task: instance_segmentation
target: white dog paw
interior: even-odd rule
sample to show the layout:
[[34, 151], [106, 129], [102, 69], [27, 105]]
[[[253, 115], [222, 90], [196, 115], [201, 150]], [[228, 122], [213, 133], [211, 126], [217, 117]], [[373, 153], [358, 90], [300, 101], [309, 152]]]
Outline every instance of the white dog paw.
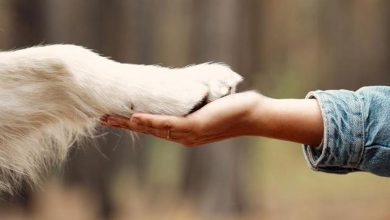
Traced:
[[140, 89], [132, 94], [138, 94], [133, 98], [133, 111], [160, 114], [183, 116], [193, 112], [210, 102], [234, 92], [238, 83], [242, 81], [242, 77], [223, 64], [201, 64], [178, 69], [163, 69], [160, 67], [154, 67], [162, 69], [157, 70], [161, 74], [154, 74], [152, 78], [147, 78]]
[[204, 84], [208, 86], [208, 93], [207, 102], [210, 102], [227, 95], [234, 93], [238, 84], [243, 80], [242, 76], [241, 76], [230, 69], [227, 65], [215, 63], [206, 63], [191, 67], [190, 71], [192, 76], [196, 80], [198, 80]]

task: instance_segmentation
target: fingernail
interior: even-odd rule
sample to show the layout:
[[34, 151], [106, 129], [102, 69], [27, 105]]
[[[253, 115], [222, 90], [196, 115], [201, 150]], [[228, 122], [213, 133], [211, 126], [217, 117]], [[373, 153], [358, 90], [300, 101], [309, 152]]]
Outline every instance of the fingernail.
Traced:
[[104, 116], [100, 118], [101, 123], [102, 122], [106, 122], [108, 117], [109, 116]]
[[118, 123], [118, 122], [114, 120], [109, 119], [104, 123], [110, 126], [117, 126], [121, 123]]

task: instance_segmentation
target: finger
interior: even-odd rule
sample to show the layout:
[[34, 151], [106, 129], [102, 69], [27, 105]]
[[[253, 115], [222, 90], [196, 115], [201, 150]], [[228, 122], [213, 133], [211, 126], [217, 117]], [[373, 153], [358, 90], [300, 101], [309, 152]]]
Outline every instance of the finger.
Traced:
[[175, 131], [171, 131], [170, 134], [171, 139], [176, 140], [178, 141], [183, 140], [189, 137], [189, 136], [193, 136], [193, 134], [188, 132], [181, 132]]
[[174, 132], [169, 130], [163, 129], [158, 129], [150, 127], [144, 126], [139, 126], [134, 129], [133, 130], [133, 131], [140, 132], [146, 134], [152, 135], [161, 138], [166, 139], [172, 141], [177, 141], [175, 142], [181, 141], [185, 139], [190, 135], [189, 133], [181, 132]]
[[140, 125], [132, 120], [128, 118], [122, 116], [114, 115], [109, 115], [111, 116], [107, 116], [106, 121], [101, 123], [104, 126], [109, 126], [119, 128], [128, 129], [135, 132], [139, 132], [149, 134], [151, 133], [151, 127]]
[[149, 134], [155, 136], [159, 138], [166, 139], [171, 139], [171, 134], [169, 130], [155, 129], [157, 128], [147, 127], [143, 127], [141, 128], [144, 132], [142, 133]]
[[103, 127], [112, 128], [116, 128], [123, 129], [127, 129], [129, 128], [118, 125], [108, 125], [110, 126], [105, 126]]
[[106, 127], [109, 127], [125, 129], [129, 129], [135, 132], [139, 132], [145, 134], [150, 135], [167, 140], [178, 143], [179, 144], [183, 144], [183, 141], [191, 135], [187, 132], [174, 131], [170, 131], [167, 129], [162, 129], [154, 128], [147, 126], [143, 126], [133, 122], [128, 118], [127, 118], [120, 116], [107, 116], [102, 120], [101, 124]]
[[169, 130], [162, 129], [158, 129], [150, 127], [145, 126], [141, 126], [134, 130], [134, 131], [143, 133], [148, 135], [152, 135], [156, 137], [171, 141], [179, 143], [185, 138], [186, 138], [186, 135], [183, 133], [174, 133]]
[[114, 115], [107, 115], [102, 122], [102, 124], [114, 126], [128, 126], [130, 119], [122, 116]]
[[131, 121], [136, 124], [144, 126], [146, 126], [158, 129], [166, 129], [164, 130], [170, 129], [171, 131], [175, 131], [188, 132], [191, 130], [191, 126], [193, 126], [193, 121], [185, 117], [168, 116], [162, 115], [156, 115], [148, 114], [136, 113], [131, 117]]
[[108, 115], [105, 115], [103, 116], [99, 119], [101, 123], [102, 122], [106, 122], [107, 120]]
[[[106, 121], [101, 122], [102, 126], [128, 129], [133, 131], [151, 135], [161, 138], [167, 139], [168, 130], [170, 130], [170, 135], [169, 139], [171, 139], [177, 142], [187, 138], [195, 135], [187, 130], [189, 129], [184, 129], [180, 130], [180, 124], [178, 129], [176, 125], [178, 123], [172, 122], [174, 123], [168, 125], [166, 121], [160, 121], [155, 124], [162, 128], [157, 128], [150, 126], [153, 122], [139, 123], [138, 119], [134, 120], [134, 118], [129, 119], [125, 117], [115, 115], [111, 115], [106, 117]], [[154, 119], [156, 115], [152, 115]], [[170, 116], [165, 116], [163, 118], [169, 117]], [[149, 121], [149, 118], [145, 119]]]

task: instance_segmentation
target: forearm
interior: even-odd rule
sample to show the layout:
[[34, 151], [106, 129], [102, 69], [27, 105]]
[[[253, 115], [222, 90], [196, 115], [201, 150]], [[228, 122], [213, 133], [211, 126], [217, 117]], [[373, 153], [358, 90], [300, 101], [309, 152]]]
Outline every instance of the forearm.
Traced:
[[273, 99], [262, 96], [259, 96], [256, 107], [252, 111], [253, 135], [263, 136], [273, 138], [307, 144], [313, 146], [317, 146], [321, 143], [323, 136], [323, 121], [320, 109], [318, 103], [315, 99]]

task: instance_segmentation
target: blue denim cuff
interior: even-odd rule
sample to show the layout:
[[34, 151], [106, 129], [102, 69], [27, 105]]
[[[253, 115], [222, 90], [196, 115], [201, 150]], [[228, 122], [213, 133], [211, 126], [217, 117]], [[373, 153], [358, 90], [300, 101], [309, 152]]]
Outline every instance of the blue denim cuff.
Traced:
[[362, 101], [354, 92], [345, 90], [330, 90], [326, 91], [316, 91], [308, 93], [306, 98], [314, 98], [319, 102], [324, 124], [324, 135], [322, 143], [322, 147], [303, 145], [306, 160], [311, 168], [315, 170], [331, 173], [346, 173], [354, 171], [359, 171], [358, 167], [362, 158], [364, 147], [364, 124], [362, 106]]

